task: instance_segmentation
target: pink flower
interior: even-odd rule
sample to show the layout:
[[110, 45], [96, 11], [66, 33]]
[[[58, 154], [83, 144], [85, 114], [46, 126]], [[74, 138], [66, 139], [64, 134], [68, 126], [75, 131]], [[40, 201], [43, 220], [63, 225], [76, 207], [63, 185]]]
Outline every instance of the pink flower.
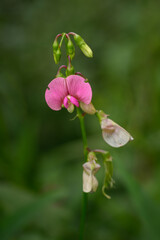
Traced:
[[88, 104], [91, 102], [92, 96], [92, 90], [90, 84], [85, 82], [85, 80], [83, 77], [75, 75], [71, 75], [66, 78], [67, 79], [60, 77], [56, 78], [51, 81], [48, 86], [48, 90], [47, 88], [45, 94], [45, 99], [48, 105], [51, 109], [56, 111], [60, 110], [63, 106], [71, 113], [74, 109], [74, 105], [78, 107], [79, 107], [79, 102], [84, 102], [82, 103]]

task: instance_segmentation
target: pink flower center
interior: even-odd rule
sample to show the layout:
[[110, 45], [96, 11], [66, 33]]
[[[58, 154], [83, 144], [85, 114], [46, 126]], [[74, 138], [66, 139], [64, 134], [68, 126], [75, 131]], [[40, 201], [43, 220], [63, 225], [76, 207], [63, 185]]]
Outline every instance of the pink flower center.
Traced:
[[63, 101], [63, 104], [66, 109], [72, 104], [78, 107], [79, 107], [79, 103], [77, 99], [72, 96], [69, 95], [65, 97]]

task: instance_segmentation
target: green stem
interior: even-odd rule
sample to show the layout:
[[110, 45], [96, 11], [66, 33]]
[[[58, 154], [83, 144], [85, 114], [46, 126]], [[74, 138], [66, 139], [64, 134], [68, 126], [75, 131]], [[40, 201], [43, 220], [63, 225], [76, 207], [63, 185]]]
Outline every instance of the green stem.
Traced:
[[[79, 240], [83, 240], [84, 238], [85, 223], [86, 219], [86, 215], [87, 207], [88, 197], [87, 193], [84, 193], [83, 191], [82, 204], [81, 220], [80, 227], [80, 233]], [[84, 117], [83, 117], [80, 109], [78, 107], [77, 110], [77, 114], [79, 118], [80, 122], [81, 129], [83, 142], [84, 158], [84, 162], [88, 161], [87, 160], [87, 140], [85, 128], [84, 121]]]
[[63, 41], [66, 33], [62, 33], [62, 37], [59, 45], [61, 47]]

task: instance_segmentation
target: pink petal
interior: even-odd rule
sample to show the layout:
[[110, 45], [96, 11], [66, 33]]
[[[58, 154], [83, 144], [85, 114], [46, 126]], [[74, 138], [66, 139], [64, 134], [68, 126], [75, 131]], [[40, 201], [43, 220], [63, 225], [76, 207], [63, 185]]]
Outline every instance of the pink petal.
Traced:
[[47, 103], [50, 108], [57, 111], [60, 110], [64, 99], [68, 94], [66, 83], [65, 79], [61, 77], [59, 77], [54, 79], [49, 83], [48, 88], [50, 89], [46, 89], [45, 95], [45, 99]]
[[67, 109], [69, 106], [68, 102], [68, 98], [66, 97], [65, 96], [63, 103], [65, 108]]
[[77, 99], [71, 96], [70, 98], [70, 102], [74, 104], [75, 106], [79, 107], [79, 103]]
[[77, 99], [77, 100], [85, 103], [88, 104], [91, 102], [92, 96], [92, 90], [89, 83], [85, 83], [85, 79], [80, 76], [75, 75], [71, 75], [67, 77], [66, 80], [67, 85], [69, 94]]

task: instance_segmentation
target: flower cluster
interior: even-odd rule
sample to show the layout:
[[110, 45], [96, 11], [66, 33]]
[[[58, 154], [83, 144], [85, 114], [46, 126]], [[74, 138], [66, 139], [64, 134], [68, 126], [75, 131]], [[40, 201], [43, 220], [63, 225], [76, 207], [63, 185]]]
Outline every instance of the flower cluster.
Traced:
[[[75, 107], [78, 108], [80, 107], [85, 114], [89, 114], [96, 115], [99, 121], [101, 128], [104, 141], [111, 146], [116, 148], [124, 146], [129, 141], [133, 140], [132, 136], [123, 128], [113, 121], [101, 110], [96, 110], [92, 103], [92, 90], [90, 85], [88, 81], [81, 73], [75, 73], [71, 61], [75, 54], [75, 49], [69, 35], [73, 35], [75, 42], [80, 48], [84, 54], [88, 57], [92, 57], [93, 55], [92, 51], [90, 48], [80, 36], [72, 32], [68, 34], [58, 34], [53, 44], [53, 53], [56, 64], [59, 62], [61, 54], [60, 49], [63, 39], [66, 36], [68, 43], [66, 44], [67, 48], [67, 53], [68, 65], [66, 66], [64, 65], [60, 67], [56, 76], [49, 84], [46, 90], [45, 95], [45, 99], [49, 107], [53, 110], [58, 111], [62, 108], [66, 108], [71, 114], [73, 112]], [[105, 174], [104, 184], [102, 188], [103, 193], [107, 198], [111, 198], [105, 193], [105, 189], [112, 187], [114, 182], [112, 178], [113, 170], [112, 162], [112, 158], [108, 152], [103, 150], [91, 150], [87, 147], [88, 153], [87, 161], [83, 165], [83, 191], [88, 193], [89, 192], [95, 192], [98, 186], [98, 182], [95, 176], [100, 167], [97, 159], [96, 154], [102, 154], [104, 162]], [[63, 68], [67, 69], [66, 70], [66, 77], [59, 71]], [[57, 40], [60, 35], [62, 38], [59, 45]]]

